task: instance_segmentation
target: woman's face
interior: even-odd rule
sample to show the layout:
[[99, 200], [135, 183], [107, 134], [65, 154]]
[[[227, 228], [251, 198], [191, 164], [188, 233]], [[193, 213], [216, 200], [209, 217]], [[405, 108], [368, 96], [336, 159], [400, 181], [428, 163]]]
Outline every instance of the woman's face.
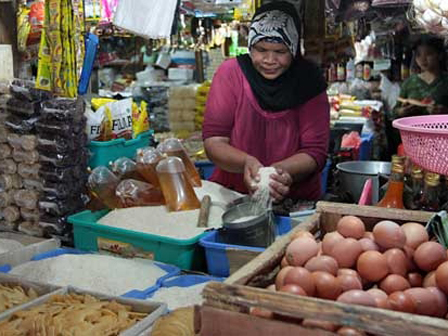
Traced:
[[424, 46], [424, 45], [418, 47], [416, 53], [416, 62], [417, 64], [420, 68], [422, 72], [438, 70], [439, 69], [440, 61], [439, 55], [437, 51], [433, 48], [429, 46]]
[[288, 69], [292, 62], [293, 58], [291, 52], [284, 43], [267, 42], [262, 40], [254, 45], [251, 49], [250, 53], [253, 65], [258, 72], [265, 78], [271, 80], [276, 79]]

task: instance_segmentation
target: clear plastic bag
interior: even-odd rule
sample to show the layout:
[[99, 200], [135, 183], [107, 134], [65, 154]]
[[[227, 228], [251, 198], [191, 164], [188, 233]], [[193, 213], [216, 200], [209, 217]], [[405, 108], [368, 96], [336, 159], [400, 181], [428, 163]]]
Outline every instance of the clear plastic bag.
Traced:
[[46, 181], [58, 182], [71, 183], [77, 179], [77, 176], [81, 176], [81, 172], [79, 167], [72, 167], [64, 168], [50, 167], [42, 165], [39, 171], [39, 177]]
[[5, 144], [0, 144], [0, 159], [5, 159], [11, 157], [12, 149], [8, 144], [4, 143]]
[[62, 216], [71, 213], [75, 212], [83, 207], [82, 201], [78, 197], [73, 199], [59, 200], [55, 199], [54, 201], [43, 200], [39, 201], [39, 207], [42, 212], [49, 214], [53, 216]]
[[53, 121], [61, 121], [68, 124], [74, 123], [78, 123], [81, 119], [84, 112], [85, 105], [82, 98], [75, 99], [67, 98], [57, 98], [42, 103], [41, 115], [43, 120], [50, 122]]
[[42, 191], [43, 187], [43, 183], [39, 180], [25, 179], [23, 179], [23, 188], [26, 188], [24, 189], [29, 190]]
[[196, 209], [200, 207], [200, 203], [195, 193], [192, 185], [185, 172], [185, 166], [180, 158], [173, 156], [174, 157], [169, 157], [160, 161], [156, 168], [162, 191], [167, 204], [168, 211], [180, 211]]
[[31, 209], [29, 210], [37, 209], [38, 205], [39, 195], [36, 191], [21, 189], [23, 190], [20, 190], [14, 194], [14, 200], [16, 205], [22, 208]]
[[191, 182], [194, 187], [201, 187], [202, 185], [201, 179], [199, 173], [196, 168], [193, 162], [186, 151], [179, 139], [175, 138], [167, 139], [158, 146], [157, 149], [169, 156], [175, 156], [179, 158], [183, 161], [187, 174]]
[[136, 180], [131, 179], [127, 179], [120, 182], [116, 189], [116, 195], [120, 198], [122, 208], [123, 207], [147, 206], [154, 205], [161, 205], [165, 204], [165, 202], [163, 194], [159, 188], [156, 188], [152, 185], [148, 183]]
[[80, 155], [78, 155], [79, 153], [72, 152], [66, 153], [42, 153], [41, 151], [40, 158], [40, 162], [50, 164], [56, 167], [64, 167], [71, 166], [79, 164], [79, 160], [81, 159]]
[[24, 221], [26, 222], [21, 222], [18, 226], [18, 231], [19, 231], [28, 235], [39, 237], [43, 237], [44, 235], [43, 229], [40, 227], [38, 222], [34, 222]]
[[4, 160], [0, 160], [0, 173], [9, 174], [15, 174], [17, 171], [17, 166], [13, 159], [5, 159]]
[[137, 159], [136, 157], [137, 165], [137, 169], [147, 182], [150, 183], [156, 187], [160, 187], [160, 183], [157, 175], [156, 168], [157, 164], [163, 159], [163, 154], [158, 150], [152, 147], [147, 147], [137, 150]]
[[6, 103], [6, 109], [8, 113], [19, 116], [19, 117], [23, 117], [27, 118], [38, 115], [40, 111], [40, 102], [31, 102], [20, 100], [16, 98], [10, 98]]
[[129, 158], [125, 157], [122, 157], [117, 159], [111, 163], [111, 170], [118, 178], [122, 180], [127, 179], [133, 179], [141, 181], [146, 181], [137, 170], [137, 166], [136, 162]]
[[[43, 152], [58, 153], [64, 153], [74, 151], [76, 147], [77, 143], [73, 140], [76, 140], [72, 137], [61, 136], [52, 134], [47, 134], [45, 135], [40, 135], [38, 139], [38, 147], [37, 145], [38, 150]], [[79, 141], [79, 143], [85, 143], [80, 141]]]
[[25, 151], [22, 149], [14, 149], [12, 154], [13, 158], [16, 162], [30, 164], [34, 164], [38, 162], [39, 162], [39, 152], [35, 151]]
[[12, 133], [8, 135], [8, 141], [9, 145], [15, 149], [19, 150], [21, 149], [27, 151], [32, 151], [36, 148], [37, 144], [37, 137], [34, 135], [23, 135], [21, 136], [17, 134]]
[[90, 191], [97, 197], [110, 209], [120, 208], [120, 199], [116, 196], [115, 191], [120, 181], [116, 175], [111, 172], [108, 168], [103, 166], [99, 166], [94, 169], [91, 173], [88, 179], [88, 186]]
[[31, 209], [21, 208], [20, 211], [20, 213], [23, 219], [26, 221], [38, 222], [40, 219], [40, 213], [38, 209]]
[[22, 145], [22, 143], [21, 138], [19, 134], [11, 133], [7, 135], [7, 140], [10, 146], [14, 149], [21, 149]]
[[5, 191], [0, 191], [0, 207], [4, 208], [12, 204], [13, 202], [13, 200], [9, 193]]
[[18, 189], [22, 188], [23, 182], [22, 184], [22, 179], [19, 175], [15, 174], [10, 175], [8, 174], [3, 174], [1, 175], [0, 176], [0, 190], [8, 191], [9, 190], [14, 189]]
[[42, 191], [47, 195], [61, 199], [64, 199], [68, 197], [73, 194], [74, 191], [71, 184], [55, 183], [47, 180], [43, 186]]
[[44, 101], [52, 98], [51, 92], [38, 89], [35, 88], [35, 84], [33, 81], [29, 81], [16, 79], [9, 85], [10, 94], [14, 97], [20, 100], [25, 100], [30, 102], [37, 101]]
[[83, 117], [78, 123], [72, 124], [57, 120], [48, 120], [41, 118], [37, 121], [35, 126], [37, 131], [41, 136], [45, 137], [49, 134], [53, 134], [67, 137], [68, 136], [78, 135], [85, 130], [85, 118]]
[[24, 119], [18, 116], [13, 115], [9, 115], [5, 120], [5, 124], [8, 128], [14, 132], [22, 134], [26, 134], [33, 133], [35, 130], [35, 126], [37, 125], [38, 117], [33, 117], [26, 119]]
[[10, 205], [11, 206], [8, 206], [3, 209], [3, 213], [4, 219], [8, 222], [12, 223], [15, 222], [20, 219], [20, 212], [18, 207]]
[[20, 176], [25, 179], [30, 179], [35, 180], [39, 179], [39, 176], [40, 164], [37, 163], [32, 165], [24, 163], [19, 163], [18, 168], [17, 166], [17, 171]]

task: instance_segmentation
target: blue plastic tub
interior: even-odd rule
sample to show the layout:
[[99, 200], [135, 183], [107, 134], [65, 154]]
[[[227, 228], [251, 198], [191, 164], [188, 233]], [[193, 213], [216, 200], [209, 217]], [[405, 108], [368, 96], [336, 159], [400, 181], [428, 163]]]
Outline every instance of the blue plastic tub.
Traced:
[[[264, 251], [265, 248], [226, 244], [218, 242], [218, 230], [213, 230], [199, 240], [199, 244], [205, 248], [205, 252], [208, 270], [208, 273], [217, 277], [228, 277], [230, 274], [230, 270], [229, 261], [226, 253], [226, 249], [251, 251], [260, 253]], [[276, 217], [276, 235], [282, 235], [288, 233], [291, 229], [291, 217]]]
[[201, 178], [205, 180], [209, 179], [212, 174], [214, 170], [215, 166], [211, 161], [204, 160], [202, 161], [197, 161], [196, 160], [195, 165], [199, 172]]
[[[142, 292], [153, 290], [154, 291], [159, 288], [164, 281], [169, 278], [176, 276], [180, 274], [180, 270], [178, 267], [170, 265], [157, 262], [153, 263], [168, 273], [156, 280], [156, 284], [147, 289], [143, 290], [132, 290], [122, 295], [123, 297], [136, 298], [142, 298]], [[35, 255], [31, 259], [31, 261], [37, 261], [55, 257], [62, 255], [69, 254], [90, 254], [87, 252], [70, 248], [58, 248], [53, 250]], [[8, 273], [12, 268], [8, 265], [3, 265], [0, 269], [0, 271], [4, 273]], [[68, 267], [69, 270], [69, 264]]]
[[362, 141], [360, 146], [359, 155], [359, 160], [366, 161], [371, 160], [372, 152], [373, 138], [373, 134], [369, 133], [366, 133], [361, 135], [361, 139]]

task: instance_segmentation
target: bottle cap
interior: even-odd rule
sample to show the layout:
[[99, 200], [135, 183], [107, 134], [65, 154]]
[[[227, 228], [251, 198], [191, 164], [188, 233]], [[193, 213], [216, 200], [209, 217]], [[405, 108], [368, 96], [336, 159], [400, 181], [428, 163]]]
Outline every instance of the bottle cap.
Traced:
[[428, 171], [425, 175], [425, 182], [430, 186], [437, 186], [439, 183], [440, 179], [440, 175], [435, 173], [429, 172]]

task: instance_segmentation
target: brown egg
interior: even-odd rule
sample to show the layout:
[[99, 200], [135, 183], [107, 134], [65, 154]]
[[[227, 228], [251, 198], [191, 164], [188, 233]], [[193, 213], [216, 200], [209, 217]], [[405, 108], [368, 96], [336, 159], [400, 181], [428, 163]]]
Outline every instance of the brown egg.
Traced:
[[389, 305], [390, 305], [392, 310], [397, 311], [409, 313], [415, 313], [416, 309], [415, 303], [411, 296], [403, 292], [395, 292], [390, 295], [388, 299]]
[[414, 260], [418, 267], [422, 270], [429, 272], [436, 269], [439, 265], [446, 261], [446, 251], [441, 244], [431, 241], [427, 242], [421, 244], [415, 251], [414, 256]]
[[358, 239], [362, 238], [365, 232], [365, 226], [363, 222], [357, 217], [353, 216], [344, 216], [338, 221], [337, 226], [337, 230], [340, 234], [346, 238], [353, 238]]
[[278, 290], [284, 285], [284, 281], [285, 277], [289, 271], [293, 269], [293, 267], [291, 266], [286, 266], [280, 270], [276, 277], [275, 284], [276, 290]]
[[448, 295], [448, 261], [446, 262], [445, 262], [440, 265], [439, 266], [436, 271], [436, 281], [437, 287], [441, 290], [447, 295]]
[[407, 273], [408, 264], [408, 260], [405, 254], [402, 250], [397, 248], [392, 248], [394, 249], [390, 249], [383, 253], [383, 254], [386, 258], [388, 266], [389, 273], [392, 274], [397, 274], [402, 276], [405, 277]]
[[428, 273], [423, 280], [423, 285], [422, 287], [426, 288], [431, 287], [435, 287], [437, 286], [436, 281], [436, 272], [434, 271], [432, 271]]
[[303, 288], [297, 285], [293, 284], [289, 284], [285, 285], [280, 288], [280, 292], [285, 292], [297, 295], [303, 296], [307, 296], [307, 295]]
[[312, 275], [309, 271], [302, 267], [293, 267], [286, 275], [284, 279], [284, 285], [290, 284], [294, 284], [299, 286], [304, 289], [308, 296], [314, 296], [315, 292], [315, 286], [314, 281]]
[[305, 236], [294, 239], [289, 245], [286, 250], [286, 258], [289, 265], [294, 266], [302, 266], [312, 257], [317, 255], [319, 249], [317, 242], [313, 239]]
[[436, 298], [437, 310], [436, 308], [435, 315], [433, 316], [439, 317], [443, 317], [447, 314], [448, 310], [448, 305], [446, 296], [441, 290], [436, 287], [428, 287], [427, 290], [431, 292]]
[[321, 256], [313, 257], [305, 264], [305, 268], [311, 272], [321, 271], [330, 273], [331, 274], [335, 276], [337, 275], [338, 267], [337, 261], [333, 258], [329, 256], [323, 255]]
[[288, 261], [287, 263], [286, 257], [283, 257], [281, 261], [281, 268], [283, 268], [287, 266], [289, 266]]
[[352, 238], [345, 238], [345, 239], [336, 243], [329, 255], [333, 257], [337, 262], [340, 267], [345, 268], [349, 268], [354, 266], [359, 256], [362, 252], [362, 248], [359, 242]]
[[383, 290], [375, 288], [374, 288], [367, 290], [367, 294], [368, 293], [373, 296], [374, 300], [375, 298], [376, 305], [378, 308], [387, 309], [391, 309], [391, 307], [388, 301], [388, 296]]
[[418, 273], [414, 272], [408, 274], [407, 279], [411, 287], [422, 287], [423, 283], [423, 277]]
[[372, 282], [378, 281], [384, 278], [388, 273], [388, 267], [386, 257], [378, 251], [366, 251], [360, 255], [357, 264], [357, 269], [359, 273], [362, 278]]
[[360, 290], [351, 290], [341, 294], [337, 299], [337, 301], [349, 304], [354, 304], [367, 306], [376, 307], [376, 303], [375, 300], [372, 295], [364, 291]]
[[299, 230], [301, 231], [294, 232], [291, 236], [291, 241], [295, 240], [296, 238], [307, 237], [313, 239], [314, 239], [314, 237], [312, 233], [308, 231]]
[[391, 274], [381, 281], [380, 286], [381, 289], [388, 294], [392, 294], [394, 292], [399, 291], [403, 291], [411, 287], [409, 283], [405, 278], [400, 275], [396, 274]]
[[339, 329], [338, 328], [337, 335], [344, 336], [365, 336], [366, 334], [362, 331], [349, 327], [343, 327]]
[[363, 250], [364, 251], [371, 251], [371, 250], [375, 251], [379, 251], [379, 247], [378, 246], [373, 240], [367, 238], [363, 238], [359, 240], [359, 244], [360, 243]]
[[416, 314], [432, 316], [435, 314], [438, 307], [437, 304], [437, 299], [435, 295], [431, 292], [425, 288], [411, 288], [404, 291], [404, 293], [408, 294], [414, 302], [416, 307]]
[[394, 222], [385, 220], [378, 223], [374, 226], [373, 233], [375, 242], [381, 247], [386, 249], [395, 248], [401, 248], [405, 245], [406, 241], [406, 237], [400, 226]]
[[330, 331], [335, 331], [337, 328], [338, 327], [334, 324], [330, 322], [320, 320], [310, 319], [304, 319], [302, 324], [304, 327], [311, 328], [317, 328]]
[[415, 250], [419, 245], [429, 240], [429, 237], [427, 232], [425, 228], [422, 224], [410, 222], [411, 223], [406, 223], [401, 226], [402, 229], [406, 237], [406, 245], [410, 247]]
[[342, 292], [344, 292], [355, 289], [362, 290], [362, 283], [358, 276], [356, 275], [342, 274], [337, 276]]
[[336, 231], [328, 233], [324, 236], [322, 243], [322, 248], [323, 254], [328, 255], [330, 255], [330, 253], [336, 243], [343, 240], [344, 238], [343, 236]]
[[329, 273], [325, 272], [318, 271], [312, 273], [313, 278], [316, 289], [315, 295], [320, 298], [334, 300], [343, 292], [336, 277]]
[[338, 268], [337, 276], [345, 275], [349, 275], [356, 276], [360, 281], [362, 280], [360, 276], [357, 271], [349, 268], [340, 268], [339, 270]]
[[318, 243], [318, 252], [316, 256], [320, 256], [323, 255], [322, 247], [322, 243], [320, 240]]

